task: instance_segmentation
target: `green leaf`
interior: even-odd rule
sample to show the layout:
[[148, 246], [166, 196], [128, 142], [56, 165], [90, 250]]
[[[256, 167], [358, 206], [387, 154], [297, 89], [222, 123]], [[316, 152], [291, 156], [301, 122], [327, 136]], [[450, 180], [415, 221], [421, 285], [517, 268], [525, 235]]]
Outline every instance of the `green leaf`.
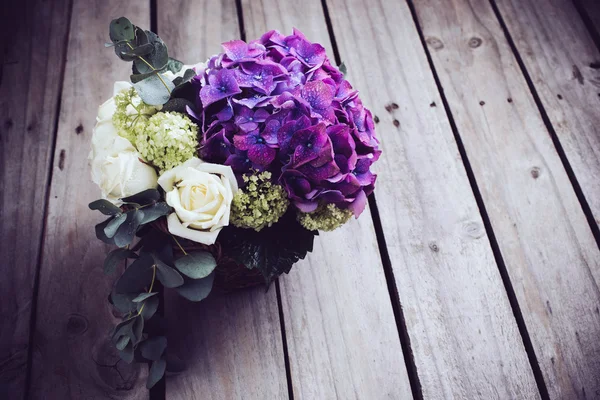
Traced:
[[132, 41], [135, 37], [135, 33], [134, 26], [128, 19], [124, 17], [119, 18], [111, 21], [109, 28], [109, 34], [111, 41], [115, 42], [124, 41]]
[[100, 199], [90, 203], [88, 207], [92, 210], [97, 210], [106, 215], [116, 215], [121, 213], [121, 209], [109, 201], [104, 199]]
[[159, 305], [159, 300], [158, 296], [152, 296], [142, 303], [137, 303], [137, 311], [140, 312], [141, 310], [141, 316], [145, 319], [143, 320], [148, 320], [153, 317], [157, 310]]
[[154, 48], [154, 47], [151, 43], [147, 43], [142, 45], [133, 47], [133, 49], [129, 48], [129, 51], [123, 52], [120, 55], [136, 58], [139, 56], [144, 56], [152, 52]]
[[147, 389], [150, 389], [160, 381], [164, 375], [166, 367], [166, 362], [163, 358], [153, 362], [149, 371], [149, 372], [146, 384]]
[[131, 340], [129, 336], [123, 336], [117, 341], [116, 346], [118, 350], [124, 350], [127, 345], [129, 344], [130, 340]]
[[181, 286], [184, 282], [183, 278], [177, 271], [166, 264], [160, 260], [155, 256], [155, 262], [157, 266], [157, 277], [164, 286], [168, 288], [175, 288]]
[[118, 267], [119, 263], [128, 258], [136, 258], [138, 257], [136, 253], [128, 249], [118, 248], [113, 250], [109, 253], [105, 259], [104, 264], [104, 273], [108, 275], [113, 274], [117, 267]]
[[142, 302], [150, 297], [151, 297], [157, 294], [157, 292], [145, 292], [140, 294], [132, 300], [132, 302], [137, 303]]
[[344, 75], [348, 74], [347, 73], [347, 67], [343, 61], [339, 66], [339, 71]]
[[170, 98], [172, 91], [175, 87], [173, 83], [167, 79], [161, 78], [157, 75], [153, 75], [133, 85], [142, 100], [149, 105], [161, 105], [166, 103]]
[[156, 336], [152, 337], [145, 341], [140, 345], [140, 349], [142, 356], [149, 360], [159, 360], [164, 352], [167, 346], [167, 338], [163, 336]]
[[129, 320], [122, 321], [122, 322], [116, 325], [111, 336], [112, 340], [116, 343], [124, 336], [130, 337], [132, 334], [132, 329], [134, 321], [133, 319], [129, 319]]
[[129, 364], [133, 361], [134, 357], [134, 349], [133, 345], [130, 341], [124, 349], [119, 351], [119, 355], [122, 360]]
[[173, 98], [163, 105], [161, 112], [177, 112], [185, 114], [186, 112], [186, 105], [193, 109], [194, 105], [191, 101], [181, 98]]
[[204, 278], [214, 271], [217, 265], [216, 261], [212, 254], [208, 252], [195, 252], [193, 253], [189, 253], [180, 258], [175, 260], [175, 265], [178, 270], [187, 276], [193, 279], [199, 279]]
[[127, 217], [125, 221], [122, 223], [114, 237], [114, 243], [119, 247], [124, 247], [131, 244], [140, 225], [142, 220], [144, 219], [144, 213], [142, 210], [138, 210], [134, 209], [126, 212]]
[[165, 202], [159, 202], [151, 206], [144, 208], [144, 217], [140, 224], [146, 224], [156, 220], [161, 217], [169, 214], [172, 212], [172, 208]]
[[275, 224], [258, 232], [248, 229], [232, 227], [222, 230], [219, 236], [219, 242], [223, 247], [223, 253], [250, 269], [256, 268], [260, 270], [267, 284], [271, 283], [276, 277], [283, 273], [288, 273], [294, 264], [299, 260], [305, 258], [306, 254], [313, 249], [314, 236], [318, 235], [318, 231], [309, 231], [302, 227], [296, 219], [295, 212], [289, 211]]
[[132, 334], [133, 332], [132, 338], [133, 344], [136, 345], [142, 341], [143, 339], [144, 320], [145, 319], [140, 316], [136, 316], [138, 317], [134, 318], [134, 322], [132, 328]]
[[160, 192], [156, 189], [148, 189], [128, 197], [120, 199], [124, 202], [129, 203], [134, 203], [142, 205], [146, 205], [158, 201], [161, 197]]
[[[153, 46], [153, 50], [143, 58], [146, 62], [138, 58], [134, 63], [136, 70], [140, 73], [146, 73], [150, 72], [154, 69], [161, 70], [167, 66], [169, 60], [167, 48], [163, 41], [153, 32], [146, 30], [145, 32], [149, 43]], [[148, 64], [152, 65], [152, 69], [149, 65]]]
[[105, 226], [104, 231], [105, 235], [109, 238], [113, 238], [121, 225], [127, 219], [127, 215], [125, 214], [118, 214]]
[[152, 270], [153, 260], [149, 254], [144, 253], [139, 256], [141, 257], [136, 260], [125, 270], [123, 274], [118, 280], [115, 286], [115, 291], [118, 293], [135, 293], [136, 295], [143, 291], [144, 288], [150, 285], [153, 274]]
[[167, 66], [166, 66], [168, 70], [176, 74], [181, 70], [184, 64], [180, 61], [173, 58], [168, 58]]
[[122, 313], [128, 313], [133, 311], [136, 309], [136, 305], [132, 301], [136, 296], [136, 294], [132, 294], [130, 293], [126, 294], [118, 293], [113, 289], [110, 296], [110, 301], [117, 310]]
[[208, 277], [201, 279], [192, 280], [188, 280], [181, 286], [176, 288], [176, 291], [182, 296], [187, 299], [191, 301], [197, 302], [202, 300], [206, 298], [211, 292], [214, 280], [215, 274], [213, 271]]
[[157, 71], [152, 71], [147, 73], [141, 74], [134, 74], [130, 75], [130, 79], [132, 83], [137, 83], [153, 75], [155, 75], [162, 71], [155, 70]]
[[111, 222], [113, 218], [111, 217], [109, 218], [103, 222], [96, 225], [95, 228], [96, 237], [105, 243], [115, 245], [114, 238], [111, 238], [107, 237], [104, 231], [105, 227]]

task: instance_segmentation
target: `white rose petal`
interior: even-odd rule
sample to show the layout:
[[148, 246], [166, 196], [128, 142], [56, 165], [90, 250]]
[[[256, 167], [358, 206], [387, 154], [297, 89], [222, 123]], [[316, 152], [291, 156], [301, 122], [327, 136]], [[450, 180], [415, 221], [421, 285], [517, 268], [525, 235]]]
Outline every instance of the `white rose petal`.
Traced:
[[[92, 148], [89, 155], [92, 179], [100, 188], [104, 198], [116, 204], [120, 203], [119, 199], [138, 193], [145, 190], [157, 187], [157, 175], [155, 169], [140, 160], [140, 155], [130, 141], [118, 135], [117, 131], [111, 120], [116, 109], [113, 97], [99, 107], [96, 126], [94, 127], [92, 139]], [[127, 82], [116, 82], [114, 88], [115, 94], [132, 86]]]
[[220, 230], [229, 224], [230, 209], [234, 194], [238, 189], [236, 179], [230, 167], [221, 165], [206, 163], [197, 158], [192, 158], [181, 165], [165, 172], [158, 179], [158, 183], [166, 191], [166, 202], [176, 211], [167, 218], [169, 232], [177, 236], [208, 245], [214, 244]]

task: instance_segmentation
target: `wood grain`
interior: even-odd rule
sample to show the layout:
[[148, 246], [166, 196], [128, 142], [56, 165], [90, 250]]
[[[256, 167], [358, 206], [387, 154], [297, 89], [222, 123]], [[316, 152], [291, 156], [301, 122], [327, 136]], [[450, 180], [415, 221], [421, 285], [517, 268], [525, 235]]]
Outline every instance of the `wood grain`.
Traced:
[[341, 57], [348, 67], [349, 78], [361, 92], [361, 96], [379, 118], [378, 130], [384, 152], [377, 166], [379, 176], [376, 194], [383, 229], [403, 309], [424, 398], [446, 399], [537, 398], [538, 392], [497, 266], [441, 100], [408, 8], [404, 2], [375, 1], [368, 4], [358, 0], [329, 0], [332, 22]]
[[[315, 250], [303, 261], [298, 263], [289, 274], [281, 279], [281, 293], [289, 355], [294, 397], [298, 399], [408, 398], [412, 397], [382, 266], [370, 213], [367, 208], [360, 218], [333, 232], [321, 234], [315, 241]], [[319, 1], [287, 2], [263, 0], [242, 2], [247, 40], [255, 39], [268, 30], [276, 29], [289, 34], [295, 26], [312, 40], [322, 43], [327, 49], [329, 56], [333, 55], [321, 5]]]
[[[236, 293], [212, 297], [198, 304], [191, 304], [175, 295], [167, 297], [166, 314], [172, 328], [169, 337], [170, 347], [187, 362], [189, 368], [179, 376], [166, 380], [166, 398], [170, 400], [196, 398], [220, 400], [237, 399], [282, 399], [288, 396], [283, 347], [276, 295], [274, 288], [265, 294], [263, 286]], [[171, 1], [160, 2], [157, 12], [159, 33], [169, 47], [171, 55], [189, 64], [204, 61], [210, 56], [221, 51], [220, 43], [240, 37], [235, 2], [228, 0], [219, 2], [211, 1]]]
[[2, 297], [0, 304], [0, 398], [20, 398], [24, 396], [28, 357], [33, 293], [41, 242], [47, 190], [56, 119], [56, 112], [65, 57], [66, 39], [69, 16], [69, 2], [65, 0], [46, 2], [32, 0], [8, 3], [2, 12], [2, 61], [0, 76], [0, 258], [0, 293]]
[[[415, 5], [426, 40], [475, 175], [526, 324], [551, 399], [581, 399], [597, 396], [600, 389], [600, 329], [598, 280], [600, 276], [600, 253], [569, 180], [497, 19], [488, 2], [460, 0], [417, 0]], [[551, 29], [557, 29], [557, 23], [553, 20]], [[520, 5], [519, 13], [525, 12]]]
[[111, 19], [126, 15], [141, 26], [149, 26], [150, 9], [147, 1], [74, 1], [55, 153], [41, 268], [34, 344], [37, 355], [33, 361], [31, 399], [141, 399], [149, 397], [144, 385], [143, 366], [127, 364], [120, 360], [109, 338], [110, 327], [116, 320], [112, 315], [107, 298], [112, 281], [102, 273], [103, 258], [110, 249], [95, 238], [94, 224], [102, 221], [101, 216], [88, 210], [87, 204], [100, 196], [100, 191], [91, 181], [87, 160], [92, 132], [99, 105], [111, 95], [114, 80], [126, 80], [129, 74], [130, 64], [119, 61], [111, 49], [105, 49], [103, 44], [108, 39], [108, 25]]
[[594, 66], [600, 59], [600, 55], [571, 0], [550, 0], [534, 1], [496, 0], [497, 6], [510, 32], [516, 47], [526, 67], [588, 203], [597, 222], [600, 221], [600, 133], [600, 66]]

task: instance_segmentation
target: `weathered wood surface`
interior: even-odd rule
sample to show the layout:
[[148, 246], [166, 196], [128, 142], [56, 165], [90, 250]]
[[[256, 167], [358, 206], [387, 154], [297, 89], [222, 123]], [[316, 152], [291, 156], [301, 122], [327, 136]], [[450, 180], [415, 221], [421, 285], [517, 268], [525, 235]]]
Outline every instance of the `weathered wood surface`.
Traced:
[[589, 18], [593, 25], [595, 30], [595, 34], [600, 34], [600, 3], [596, 0], [573, 0], [580, 8], [586, 15]]
[[[274, 287], [266, 294], [262, 286], [228, 295], [213, 297], [199, 304], [191, 304], [175, 295], [166, 297], [166, 314], [171, 327], [168, 338], [172, 350], [186, 361], [188, 370], [166, 382], [166, 399], [188, 399], [194, 398], [211, 399], [287, 399], [288, 393], [282, 336], [276, 294]], [[157, 20], [158, 32], [168, 45], [171, 55], [189, 64], [204, 61], [210, 56], [222, 51], [220, 43], [240, 37], [234, 0], [216, 2], [174, 1], [159, 3]]]
[[99, 105], [112, 95], [113, 81], [128, 79], [130, 65], [116, 60], [114, 52], [102, 46], [107, 38], [107, 21], [122, 15], [129, 15], [140, 26], [149, 26], [150, 20], [149, 2], [140, 0], [124, 2], [103, 0], [94, 2], [75, 0], [73, 6], [56, 146], [41, 266], [34, 342], [36, 355], [32, 368], [31, 399], [143, 399], [149, 397], [144, 385], [144, 368], [137, 365], [131, 366], [120, 360], [109, 337], [110, 327], [116, 320], [106, 299], [111, 287], [111, 280], [102, 273], [102, 262], [109, 248], [95, 238], [93, 226], [103, 219], [88, 209], [87, 204], [99, 197], [99, 190], [91, 180], [87, 160], [92, 132]]
[[[596, 220], [600, 222], [600, 138], [600, 104], [598, 100], [600, 89], [600, 65], [596, 66], [600, 59], [600, 54], [571, 0], [543, 0], [537, 1], [497, 0], [496, 3], [545, 109]], [[596, 7], [600, 10], [600, 2]]]
[[0, 275], [0, 398], [22, 398], [25, 391], [29, 345], [31, 315], [34, 305], [32, 299], [42, 236], [46, 197], [56, 118], [56, 109], [61, 88], [61, 77], [64, 63], [69, 13], [69, 2], [61, 0], [53, 2], [33, 1], [10, 2], [2, 6], [2, 61], [0, 78]]
[[525, 321], [551, 399], [590, 398], [600, 391], [600, 331], [598, 279], [600, 275], [600, 252], [564, 169], [518, 65], [489, 3], [463, 0], [416, 0], [415, 5], [430, 51], [476, 178]]
[[538, 398], [538, 392], [514, 317], [447, 117], [408, 7], [405, 2], [380, 1], [365, 3], [359, 0], [329, 0], [331, 18], [341, 57], [348, 67], [349, 80], [361, 91], [361, 98], [381, 120], [377, 127], [384, 154], [376, 166], [379, 173], [377, 203], [415, 360], [424, 398], [441, 399]]
[[[399, 338], [369, 210], [367, 209], [360, 218], [333, 232], [323, 233], [315, 239], [315, 250], [295, 266], [289, 275], [281, 278], [281, 294], [294, 398], [303, 399], [401, 398], [408, 399], [412, 396]], [[265, 32], [273, 28], [290, 35], [293, 27], [300, 29], [310, 40], [324, 45], [333, 60], [332, 49], [320, 1], [242, 1], [244, 24], [248, 41], [258, 38]]]

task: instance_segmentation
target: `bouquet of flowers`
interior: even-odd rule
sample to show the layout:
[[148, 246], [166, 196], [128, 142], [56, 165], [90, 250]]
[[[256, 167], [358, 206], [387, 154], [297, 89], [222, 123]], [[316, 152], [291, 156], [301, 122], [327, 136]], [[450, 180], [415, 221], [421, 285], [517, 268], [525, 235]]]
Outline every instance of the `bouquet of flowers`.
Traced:
[[[92, 178], [102, 191], [102, 198], [89, 205], [109, 217], [95, 228], [98, 239], [118, 247], [107, 255], [103, 268], [108, 275], [121, 270], [108, 300], [123, 316], [111, 336], [123, 360], [151, 363], [147, 386], [152, 387], [166, 372], [178, 369], [177, 360], [166, 351], [165, 326], [157, 312], [161, 288], [171, 288], [190, 301], [201, 301], [213, 290], [231, 290], [264, 282], [267, 286], [311, 250], [318, 230], [331, 231], [361, 214], [377, 178], [369, 169], [380, 156], [372, 117], [340, 70], [331, 64], [322, 46], [308, 41], [297, 29], [289, 37], [272, 30], [249, 44], [237, 39], [223, 44], [224, 53], [211, 57], [206, 63], [188, 66], [168, 56], [167, 47], [156, 34], [133, 25], [126, 17], [111, 21], [109, 32], [111, 43], [107, 43], [121, 60], [133, 63], [130, 82], [115, 82], [114, 96], [100, 106], [90, 152]], [[118, 265], [132, 261], [122, 270]]]

